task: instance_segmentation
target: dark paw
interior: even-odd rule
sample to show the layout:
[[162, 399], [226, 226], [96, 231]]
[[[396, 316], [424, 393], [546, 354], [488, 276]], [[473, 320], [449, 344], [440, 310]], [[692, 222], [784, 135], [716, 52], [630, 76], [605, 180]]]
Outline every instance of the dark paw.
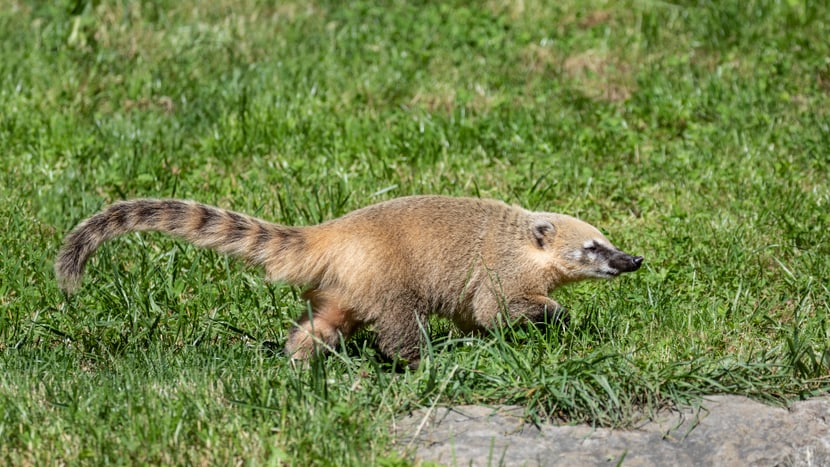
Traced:
[[563, 331], [569, 327], [570, 323], [570, 313], [565, 307], [559, 307], [554, 309], [546, 308], [541, 320], [537, 320], [535, 324], [540, 328], [546, 328], [552, 326]]

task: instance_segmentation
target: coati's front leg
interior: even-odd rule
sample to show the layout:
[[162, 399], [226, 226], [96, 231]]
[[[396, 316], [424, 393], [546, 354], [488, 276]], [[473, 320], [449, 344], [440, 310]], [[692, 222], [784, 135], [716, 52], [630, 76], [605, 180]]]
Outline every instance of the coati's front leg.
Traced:
[[354, 312], [343, 304], [336, 295], [330, 292], [318, 289], [313, 289], [304, 293], [303, 297], [311, 303], [311, 316], [304, 314], [298, 321], [297, 325], [291, 331], [285, 348], [286, 354], [295, 360], [306, 360], [317, 354], [337, 347], [341, 338], [345, 341], [360, 324], [354, 319]]
[[555, 325], [563, 329], [567, 328], [570, 318], [568, 310], [553, 300], [545, 296], [536, 296], [516, 298], [509, 300], [507, 304], [507, 312], [512, 321], [524, 321], [532, 324], [543, 325]]
[[[477, 296], [474, 301], [473, 313], [478, 329], [491, 329], [505, 318], [512, 322], [520, 324], [555, 324], [562, 328], [568, 327], [569, 315], [566, 309], [553, 300], [543, 295], [532, 295], [509, 298], [499, 298], [496, 293], [482, 293]], [[463, 320], [460, 324], [465, 324]]]

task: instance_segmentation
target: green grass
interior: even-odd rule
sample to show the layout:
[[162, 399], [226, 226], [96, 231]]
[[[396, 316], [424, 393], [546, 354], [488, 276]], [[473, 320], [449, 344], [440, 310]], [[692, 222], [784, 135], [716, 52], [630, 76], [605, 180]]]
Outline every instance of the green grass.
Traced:
[[[6, 2], [0, 16], [0, 463], [17, 465], [74, 464], [401, 464], [413, 460], [392, 437], [394, 418], [422, 405], [471, 403], [523, 405], [530, 420], [555, 418], [625, 426], [645, 411], [712, 393], [745, 394], [774, 403], [824, 393], [830, 388], [830, 40], [830, 8], [817, 1], [698, 1], [411, 3], [217, 1], [77, 2]], [[159, 235], [129, 235], [105, 245], [92, 260], [81, 292], [68, 299], [57, 290], [51, 267], [63, 234], [107, 203], [132, 196], [174, 196], [195, 199], [289, 224], [313, 224], [380, 200], [417, 192], [493, 197], [534, 209], [571, 213], [601, 227], [618, 246], [647, 258], [643, 270], [611, 282], [584, 283], [554, 293], [573, 313], [568, 331], [509, 329], [478, 338], [460, 336], [447, 323], [433, 322], [431, 356], [418, 371], [398, 371], [376, 354], [371, 333], [360, 333], [340, 352], [303, 369], [293, 368], [279, 352], [291, 322], [306, 309], [296, 288], [264, 283], [260, 271]]]

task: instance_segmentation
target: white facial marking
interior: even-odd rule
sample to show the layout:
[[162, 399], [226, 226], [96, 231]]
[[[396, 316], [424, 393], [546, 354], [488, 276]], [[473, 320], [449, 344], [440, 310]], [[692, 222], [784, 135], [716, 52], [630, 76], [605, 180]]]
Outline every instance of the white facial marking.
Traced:
[[567, 258], [571, 260], [577, 261], [581, 259], [583, 254], [581, 250], [573, 250], [567, 254]]
[[583, 248], [588, 249], [594, 246], [595, 244], [595, 240], [588, 240], [584, 242], [583, 247]]

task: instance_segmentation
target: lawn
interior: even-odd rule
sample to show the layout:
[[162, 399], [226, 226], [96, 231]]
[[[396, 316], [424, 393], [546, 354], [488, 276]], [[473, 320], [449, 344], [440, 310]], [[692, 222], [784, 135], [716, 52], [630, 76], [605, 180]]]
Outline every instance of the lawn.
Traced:
[[[417, 407], [473, 403], [522, 405], [529, 420], [569, 420], [624, 427], [657, 406], [692, 403], [706, 393], [746, 394], [773, 404], [829, 392], [830, 383], [830, 7], [819, 1], [772, 0], [411, 2], [101, 1], [28, 2], [5, 0], [0, 15], [0, 463], [14, 465], [87, 464], [183, 464], [400, 465], [414, 460], [392, 434], [394, 419]], [[643, 269], [609, 282], [587, 282], [554, 291], [553, 297], [572, 311], [568, 330], [505, 327], [490, 335], [470, 337], [435, 319], [419, 370], [402, 369], [379, 355], [371, 331], [359, 333], [334, 355], [294, 368], [280, 352], [293, 320], [306, 310], [299, 288], [264, 282], [261, 270], [159, 234], [131, 234], [105, 244], [89, 264], [83, 287], [69, 298], [58, 290], [51, 267], [63, 237], [75, 224], [115, 200], [136, 197], [186, 197], [285, 224], [312, 225], [378, 201], [410, 194], [442, 194], [496, 198], [531, 209], [569, 213], [598, 226], [620, 248], [646, 257]]]

